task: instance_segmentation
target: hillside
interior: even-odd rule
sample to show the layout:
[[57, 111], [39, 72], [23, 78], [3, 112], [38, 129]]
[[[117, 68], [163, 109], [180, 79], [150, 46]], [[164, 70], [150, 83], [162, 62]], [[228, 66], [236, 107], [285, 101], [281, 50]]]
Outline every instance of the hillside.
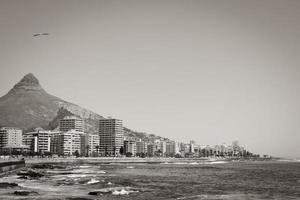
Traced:
[[44, 90], [40, 84], [38, 79], [32, 74], [28, 74], [21, 79], [7, 94], [0, 98], [0, 109], [1, 113], [0, 118], [0, 126], [11, 126], [18, 127], [24, 130], [28, 130], [37, 127], [47, 127], [51, 121], [58, 117], [57, 116], [59, 109], [63, 108], [73, 114], [81, 117], [87, 122], [87, 126], [86, 131], [91, 132], [96, 132], [95, 128], [98, 120], [104, 117], [89, 110], [83, 108], [77, 105], [63, 100], [59, 98], [49, 94]]
[[[25, 131], [32, 130], [37, 127], [42, 127], [46, 129], [53, 129], [57, 128], [59, 120], [66, 116], [75, 115], [84, 119], [85, 123], [85, 132], [92, 133], [98, 132], [97, 128], [99, 119], [103, 119], [102, 116], [89, 110], [72, 103], [65, 101], [46, 92], [42, 87], [38, 79], [31, 73], [26, 75], [5, 95], [0, 98], [0, 126], [8, 126], [21, 128]], [[148, 138], [149, 134], [137, 132], [127, 128], [124, 128], [125, 134], [131, 137], [143, 138]], [[157, 136], [151, 135], [150, 139]]]

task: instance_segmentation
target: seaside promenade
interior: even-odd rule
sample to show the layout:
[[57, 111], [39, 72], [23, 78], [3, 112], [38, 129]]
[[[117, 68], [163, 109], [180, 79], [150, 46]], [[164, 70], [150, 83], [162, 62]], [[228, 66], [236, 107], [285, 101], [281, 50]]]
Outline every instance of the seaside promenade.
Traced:
[[70, 162], [89, 163], [141, 163], [180, 163], [187, 163], [199, 161], [205, 162], [209, 162], [225, 160], [224, 158], [220, 159], [210, 158], [162, 158], [158, 157], [152, 158], [141, 158], [129, 157], [131, 158], [125, 157], [97, 157], [77, 158], [68, 157], [64, 158], [25, 158], [26, 164], [48, 163], [66, 163]]
[[[134, 163], [139, 164], [137, 163], [144, 164], [160, 164], [158, 163], [165, 164], [209, 164], [222, 163], [234, 161], [273, 161], [277, 159], [253, 158], [235, 158], [213, 157], [189, 158], [176, 158], [154, 157], [149, 158], [129, 157], [78, 157], [80, 158], [72, 157], [66, 157], [46, 158], [28, 157], [24, 158], [26, 165], [46, 163], [70, 163], [93, 164], [109, 164], [114, 163], [127, 164]], [[2, 161], [3, 162], [19, 161], [22, 159], [13, 159], [0, 159], [0, 165]]]

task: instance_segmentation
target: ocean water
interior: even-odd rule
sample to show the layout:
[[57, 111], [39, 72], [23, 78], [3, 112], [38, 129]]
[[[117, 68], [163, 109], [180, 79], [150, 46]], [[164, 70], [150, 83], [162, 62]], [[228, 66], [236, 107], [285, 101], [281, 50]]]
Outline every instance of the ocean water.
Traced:
[[[40, 169], [45, 176], [37, 179], [21, 179], [16, 175], [0, 178], [0, 182], [9, 182], [16, 183], [20, 186], [12, 188], [0, 188], [0, 199], [6, 200], [15, 199], [37, 199], [41, 200], [48, 199], [84, 200], [91, 199], [97, 199], [101, 200], [112, 199], [126, 199], [130, 200], [141, 199], [151, 199], [156, 200], [161, 199], [196, 200], [201, 199], [218, 200], [223, 199], [227, 200], [272, 199], [278, 200], [295, 199], [300, 199], [300, 162], [256, 162], [253, 161], [249, 162], [219, 162], [205, 163], [201, 162], [185, 163], [139, 164], [57, 164], [51, 168]], [[14, 191], [19, 191], [22, 190], [38, 192], [27, 196], [14, 195]], [[92, 196], [89, 192], [94, 192]]]

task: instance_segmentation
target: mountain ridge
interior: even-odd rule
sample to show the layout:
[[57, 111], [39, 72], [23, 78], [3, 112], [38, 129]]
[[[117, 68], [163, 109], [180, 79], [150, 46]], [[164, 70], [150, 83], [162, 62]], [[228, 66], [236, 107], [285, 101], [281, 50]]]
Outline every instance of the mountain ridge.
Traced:
[[[85, 132], [90, 133], [98, 133], [98, 119], [104, 119], [104, 117], [92, 111], [70, 102], [64, 100], [48, 93], [44, 90], [39, 81], [31, 72], [22, 78], [9, 92], [0, 98], [0, 126], [8, 126], [21, 128], [24, 132], [31, 131], [38, 127], [41, 127], [52, 130], [57, 128], [59, 120], [68, 115], [75, 115], [84, 119], [85, 125]], [[128, 128], [124, 127], [125, 136], [140, 138], [161, 138], [152, 134], [149, 135], [145, 133], [134, 131]]]
[[[95, 121], [95, 128], [97, 124], [96, 120], [103, 119], [102, 116], [87, 109], [81, 107], [73, 103], [69, 102], [57, 97], [47, 93], [40, 84], [38, 79], [31, 73], [29, 73], [22, 78], [9, 92], [0, 98], [0, 109], [1, 113], [0, 118], [0, 126], [11, 126], [18, 127], [26, 131], [27, 130], [37, 127], [47, 127], [52, 120], [56, 117], [58, 112], [61, 107], [69, 111], [73, 114], [78, 116], [86, 120], [90, 120]], [[85, 131], [90, 132], [94, 132], [97, 130], [93, 130], [94, 125], [88, 123]]]

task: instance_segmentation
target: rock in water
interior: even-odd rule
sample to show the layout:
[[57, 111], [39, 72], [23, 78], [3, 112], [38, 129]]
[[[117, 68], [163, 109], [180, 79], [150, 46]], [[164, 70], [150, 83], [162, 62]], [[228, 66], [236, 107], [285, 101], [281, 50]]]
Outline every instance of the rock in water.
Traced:
[[15, 191], [14, 194], [16, 195], [23, 196], [34, 195], [39, 194], [37, 192], [33, 191]]
[[88, 198], [82, 197], [69, 197], [65, 199], [68, 200], [93, 200]]
[[92, 191], [87, 194], [92, 195], [98, 195], [102, 193], [96, 191]]
[[5, 188], [12, 187], [16, 187], [19, 185], [15, 183], [1, 182], [0, 184], [0, 188]]
[[102, 195], [106, 194], [119, 195], [127, 195], [131, 193], [140, 192], [136, 189], [134, 189], [130, 187], [113, 187], [109, 188], [106, 188], [100, 189], [96, 191], [92, 191], [87, 194], [92, 195]]
[[86, 183], [89, 184], [95, 184], [100, 182], [100, 181], [93, 178], [91, 180]]
[[33, 178], [38, 178], [44, 176], [43, 174], [37, 171], [30, 169], [26, 171], [22, 171], [16, 174], [19, 176]]

